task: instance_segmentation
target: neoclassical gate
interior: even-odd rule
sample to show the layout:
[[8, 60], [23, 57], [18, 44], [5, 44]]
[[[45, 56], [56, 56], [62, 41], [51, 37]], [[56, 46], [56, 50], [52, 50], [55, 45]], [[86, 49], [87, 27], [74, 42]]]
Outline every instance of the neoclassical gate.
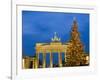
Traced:
[[[36, 55], [37, 63], [37, 67], [39, 67], [39, 54], [42, 53], [43, 55], [43, 68], [47, 67], [46, 66], [46, 54], [49, 53], [50, 55], [50, 67], [53, 67], [53, 55], [52, 57], [53, 53], [58, 53], [58, 57], [59, 67], [62, 67], [62, 53], [66, 54], [67, 50], [67, 44], [63, 44], [59, 41], [60, 42], [56, 41], [58, 42], [54, 41], [49, 44], [45, 43], [37, 43], [36, 46]], [[66, 55], [63, 56], [66, 57]], [[65, 57], [65, 59], [66, 59], [66, 58]]]
[[[49, 53], [50, 55], [50, 67], [53, 67], [53, 55], [52, 57], [53, 53], [58, 53], [58, 59], [60, 68], [62, 65], [62, 52], [66, 54], [67, 46], [68, 45], [65, 45], [59, 42], [53, 42], [49, 44], [43, 43], [45, 44], [41, 43], [39, 45], [39, 42], [36, 46], [36, 53], [37, 65], [38, 68], [39, 64], [39, 54], [42, 53], [43, 55], [43, 66], [45, 69], [46, 65], [46, 54]], [[66, 58], [66, 55], [65, 56]]]

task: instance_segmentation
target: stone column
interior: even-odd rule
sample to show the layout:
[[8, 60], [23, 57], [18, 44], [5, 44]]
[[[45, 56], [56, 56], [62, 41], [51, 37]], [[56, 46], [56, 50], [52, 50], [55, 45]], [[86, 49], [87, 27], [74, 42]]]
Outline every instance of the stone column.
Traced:
[[50, 51], [50, 67], [53, 67], [53, 62], [52, 53]]
[[37, 65], [36, 63], [36, 68], [40, 67], [39, 66], [39, 53], [36, 53], [36, 61]]
[[43, 68], [47, 67], [46, 66], [46, 53], [43, 53]]
[[62, 67], [62, 56], [61, 52], [58, 53], [59, 59], [59, 67]]
[[67, 55], [66, 57], [66, 52], [65, 50], [64, 56], [65, 60], [64, 58], [65, 63], [67, 60], [66, 61], [67, 57], [66, 59]]
[[22, 62], [22, 68], [25, 69], [25, 61], [23, 57]]

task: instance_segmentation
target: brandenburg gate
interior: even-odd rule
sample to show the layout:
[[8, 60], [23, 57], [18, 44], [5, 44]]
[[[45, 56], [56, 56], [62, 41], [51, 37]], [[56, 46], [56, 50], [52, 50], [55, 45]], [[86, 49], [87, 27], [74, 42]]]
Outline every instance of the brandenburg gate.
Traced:
[[[55, 32], [54, 36], [51, 40], [53, 41], [50, 43], [36, 43], [36, 48], [35, 46], [36, 51], [36, 55], [37, 63], [36, 67], [38, 68], [39, 66], [39, 54], [42, 53], [43, 55], [43, 68], [47, 67], [46, 66], [46, 54], [49, 53], [50, 55], [50, 67], [53, 67], [53, 53], [56, 53], [54, 52], [58, 53], [58, 57], [59, 67], [62, 67], [62, 53], [66, 54], [67, 50], [67, 44], [65, 44], [61, 43], [60, 38], [58, 38], [56, 32]], [[65, 57], [66, 57], [66, 55], [64, 55]], [[66, 59], [66, 58], [65, 58], [65, 59]]]

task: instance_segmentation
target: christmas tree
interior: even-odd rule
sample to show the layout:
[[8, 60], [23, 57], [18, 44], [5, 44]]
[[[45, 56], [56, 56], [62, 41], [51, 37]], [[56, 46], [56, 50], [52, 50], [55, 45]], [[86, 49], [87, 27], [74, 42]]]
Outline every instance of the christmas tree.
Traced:
[[80, 39], [80, 33], [78, 31], [78, 25], [76, 19], [74, 19], [71, 31], [71, 38], [69, 42], [68, 43], [68, 49], [66, 54], [64, 55], [66, 55], [65, 64], [67, 66], [78, 66], [84, 64], [83, 62], [84, 60], [85, 54], [83, 53], [85, 53], [83, 44], [82, 43]]

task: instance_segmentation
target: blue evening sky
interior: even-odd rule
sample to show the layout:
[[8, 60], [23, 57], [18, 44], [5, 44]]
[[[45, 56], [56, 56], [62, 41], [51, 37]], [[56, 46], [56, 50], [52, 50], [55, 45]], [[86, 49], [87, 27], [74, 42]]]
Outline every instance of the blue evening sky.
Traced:
[[[78, 25], [78, 31], [80, 32], [80, 36], [82, 43], [83, 41], [84, 47], [86, 52], [89, 53], [89, 14], [77, 13], [71, 13], [55, 12], [50, 12], [28, 11], [22, 11], [22, 29], [23, 27], [22, 32], [22, 52], [24, 56], [34, 56], [35, 54], [35, 45], [38, 41], [39, 43], [43, 42], [41, 43], [48, 42], [46, 43], [51, 42], [51, 38], [54, 36], [54, 32], [57, 32], [57, 34], [61, 39], [62, 42], [66, 42], [70, 39], [70, 35], [73, 21], [74, 16], [75, 17], [77, 21]], [[57, 56], [56, 54], [55, 56]]]

